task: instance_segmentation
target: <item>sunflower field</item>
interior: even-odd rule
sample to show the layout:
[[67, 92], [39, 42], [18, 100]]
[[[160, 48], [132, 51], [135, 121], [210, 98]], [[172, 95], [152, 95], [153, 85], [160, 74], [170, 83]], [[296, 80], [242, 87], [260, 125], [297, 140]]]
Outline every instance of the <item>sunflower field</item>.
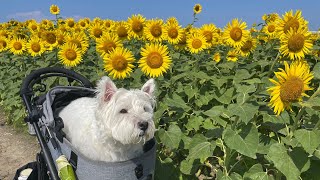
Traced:
[[52, 20], [44, 19], [39, 23], [32, 19], [22, 22], [13, 20], [0, 24], [0, 104], [8, 117], [10, 123], [17, 127], [27, 127], [23, 120], [26, 113], [19, 96], [19, 91], [22, 81], [31, 71], [44, 67], [60, 66], [74, 70], [94, 82], [106, 74], [113, 79], [118, 87], [139, 88], [148, 78], [155, 78], [157, 85], [157, 105], [154, 113], [157, 130], [155, 135], [157, 140], [157, 157], [155, 179], [219, 179], [230, 180], [309, 179], [320, 179], [320, 151], [320, 33], [308, 30], [308, 22], [299, 10], [289, 11], [282, 15], [274, 13], [262, 16], [261, 23], [248, 27], [246, 22], [239, 19], [234, 19], [220, 29], [212, 23], [194, 27], [202, 7], [199, 3], [193, 8], [193, 18], [188, 26], [182, 27], [174, 16], [167, 19], [146, 19], [142, 14], [134, 14], [125, 21], [96, 18], [92, 19], [84, 18], [76, 21], [72, 18], [61, 19], [59, 6], [51, 5]]

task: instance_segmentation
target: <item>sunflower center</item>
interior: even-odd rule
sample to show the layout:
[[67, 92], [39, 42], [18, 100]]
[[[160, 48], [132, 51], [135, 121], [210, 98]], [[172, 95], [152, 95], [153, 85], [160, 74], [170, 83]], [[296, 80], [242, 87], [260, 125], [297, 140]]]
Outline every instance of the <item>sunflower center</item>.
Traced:
[[41, 49], [40, 45], [38, 44], [40, 43], [33, 43], [31, 46], [32, 51], [37, 52], [39, 52]]
[[68, 21], [67, 25], [70, 27], [74, 27], [75, 24], [74, 21]]
[[79, 23], [81, 27], [86, 27], [86, 23], [83, 21], [82, 21]]
[[211, 42], [213, 37], [211, 32], [210, 31], [207, 31], [203, 32], [203, 34], [205, 37], [206, 38], [206, 42]]
[[197, 7], [196, 5], [194, 10], [197, 12], [200, 10], [200, 6], [197, 5]]
[[288, 48], [290, 52], [296, 52], [294, 53], [301, 51], [303, 49], [304, 45], [305, 37], [301, 34], [297, 34], [293, 35], [293, 36], [289, 38], [288, 43]]
[[35, 30], [37, 30], [37, 25], [31, 25], [31, 29], [34, 31]]
[[289, 28], [298, 29], [299, 27], [299, 22], [296, 18], [292, 17], [291, 16], [284, 26], [284, 32], [286, 33], [291, 29]]
[[202, 45], [202, 44], [201, 40], [197, 39], [194, 39], [192, 42], [192, 47], [195, 49], [199, 49]]
[[53, 6], [52, 9], [53, 12], [57, 12], [58, 10], [59, 9], [55, 6]]
[[169, 37], [173, 39], [177, 38], [178, 36], [178, 32], [176, 28], [171, 28], [170, 30], [169, 28], [168, 35]]
[[96, 38], [100, 38], [102, 35], [102, 30], [98, 28], [97, 28], [93, 30], [93, 34]]
[[118, 71], [122, 71], [126, 69], [128, 65], [128, 63], [126, 59], [122, 56], [115, 56], [112, 60], [112, 65], [114, 69]]
[[161, 26], [157, 25], [155, 25], [151, 27], [151, 33], [154, 37], [158, 37], [161, 36], [162, 32], [162, 30]]
[[114, 49], [115, 47], [116, 49], [116, 44], [114, 42], [110, 41], [108, 42], [104, 42], [101, 48], [101, 50], [106, 51], [104, 52], [108, 53]]
[[253, 46], [253, 44], [251, 40], [247, 40], [249, 41], [246, 41], [244, 45], [241, 47], [241, 51], [245, 52], [249, 52]]
[[275, 30], [275, 26], [273, 25], [269, 25], [268, 28], [268, 32], [273, 33]]
[[7, 42], [3, 40], [0, 40], [0, 48], [5, 48], [7, 46]]
[[47, 33], [46, 36], [46, 42], [48, 42], [50, 44], [54, 44], [56, 41], [56, 35], [53, 33]]
[[108, 20], [106, 23], [105, 21], [105, 27], [109, 28], [110, 26], [111, 28], [111, 24]]
[[140, 32], [141, 30], [142, 32], [143, 27], [142, 23], [139, 21], [133, 21], [132, 24], [132, 30], [136, 33]]
[[242, 30], [238, 27], [234, 27], [230, 32], [230, 37], [235, 41], [239, 41], [241, 39], [242, 35]]
[[121, 26], [117, 29], [117, 35], [121, 38], [123, 37], [127, 37], [128, 33], [127, 35], [127, 29], [125, 27]]
[[150, 68], [155, 69], [156, 69], [161, 67], [163, 63], [163, 59], [161, 55], [157, 52], [151, 52], [147, 57], [147, 64]]
[[68, 60], [72, 61], [76, 59], [77, 57], [77, 52], [76, 54], [75, 50], [71, 49], [69, 49], [65, 51], [65, 56]]
[[280, 97], [283, 102], [292, 102], [298, 99], [301, 95], [304, 85], [303, 81], [300, 78], [296, 77], [290, 77], [285, 83], [281, 85], [280, 92]]
[[22, 48], [22, 44], [19, 42], [15, 42], [13, 45], [14, 49], [17, 50], [21, 50]]

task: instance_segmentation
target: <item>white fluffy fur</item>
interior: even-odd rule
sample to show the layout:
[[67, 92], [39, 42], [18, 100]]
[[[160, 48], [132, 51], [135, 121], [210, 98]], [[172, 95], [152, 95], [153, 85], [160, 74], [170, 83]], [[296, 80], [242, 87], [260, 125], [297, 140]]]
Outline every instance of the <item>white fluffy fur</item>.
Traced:
[[[155, 127], [153, 122], [154, 94], [155, 85], [153, 78], [147, 81], [140, 90], [136, 89], [128, 90], [122, 88], [117, 89], [111, 79], [107, 77], [103, 77], [98, 83], [97, 92], [97, 96], [94, 98], [83, 97], [73, 101], [60, 112], [60, 116], [64, 122], [64, 128], [63, 130], [66, 134], [68, 139], [79, 152], [93, 160], [112, 162], [128, 160], [143, 154], [143, 144], [148, 140], [153, 138]], [[138, 122], [148, 122], [148, 128], [144, 131], [139, 128]], [[127, 113], [119, 112], [123, 109], [127, 109]]]

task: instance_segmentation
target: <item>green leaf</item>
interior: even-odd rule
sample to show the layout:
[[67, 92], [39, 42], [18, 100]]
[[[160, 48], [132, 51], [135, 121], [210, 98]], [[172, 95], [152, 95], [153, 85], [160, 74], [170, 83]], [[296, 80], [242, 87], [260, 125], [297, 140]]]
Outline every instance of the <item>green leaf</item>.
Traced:
[[318, 79], [319, 81], [320, 77], [320, 62], [318, 62], [313, 68], [312, 72], [314, 76], [314, 79]]
[[305, 107], [313, 108], [315, 110], [320, 110], [320, 102], [319, 104], [320, 100], [320, 97], [313, 97], [313, 98], [308, 100], [308, 101], [300, 103], [302, 106], [307, 106]]
[[201, 159], [200, 160], [200, 162], [203, 163], [207, 158], [212, 156], [213, 150], [214, 150], [216, 145], [212, 143], [208, 142], [204, 142], [200, 143], [195, 146], [190, 148], [188, 157], [186, 158], [189, 160]]
[[316, 134], [315, 132], [304, 129], [299, 129], [294, 132], [294, 135], [295, 137], [305, 150], [307, 152], [310, 154], [314, 154], [313, 153], [320, 144], [320, 136], [319, 138], [320, 133], [318, 133]]
[[288, 111], [283, 111], [280, 115], [280, 116], [275, 115], [271, 115], [265, 112], [260, 113], [263, 115], [263, 121], [266, 122], [278, 123], [282, 123], [289, 124], [290, 122], [290, 117], [288, 113], [286, 112]]
[[250, 72], [249, 74], [248, 70], [244, 69], [238, 69], [236, 72], [235, 76], [234, 77], [234, 82], [237, 83], [241, 82], [241, 80], [247, 79], [251, 77]]
[[234, 89], [233, 87], [228, 89], [219, 97], [216, 97], [216, 99], [220, 102], [224, 104], [230, 104], [231, 100], [233, 99]]
[[209, 110], [202, 113], [206, 115], [209, 117], [218, 117], [222, 114], [225, 109], [223, 106], [214, 106]]
[[259, 141], [259, 136], [257, 128], [251, 124], [247, 124], [249, 125], [244, 126], [239, 133], [233, 130], [228, 127], [223, 133], [223, 138], [228, 147], [235, 150], [240, 153], [249, 157], [256, 159], [256, 154]]
[[299, 169], [300, 173], [307, 171], [310, 167], [310, 159], [308, 158], [308, 154], [300, 147], [295, 147], [297, 148], [293, 148], [289, 155], [298, 169]]
[[198, 167], [202, 164], [198, 161], [200, 160], [192, 161], [194, 160], [183, 160], [182, 162], [181, 160], [180, 166], [180, 170], [183, 174], [187, 174], [189, 175], [193, 174], [197, 171]]
[[193, 97], [198, 93], [198, 88], [190, 86], [186, 86], [184, 89], [184, 91], [188, 97], [189, 100]]
[[207, 138], [202, 134], [195, 134], [191, 139], [189, 143], [184, 147], [187, 149], [189, 149], [196, 146], [197, 145], [204, 142], [207, 142]]
[[270, 159], [274, 164], [275, 167], [283, 173], [286, 177], [288, 179], [292, 180], [299, 179], [300, 172], [289, 155], [288, 156], [287, 150], [284, 146], [284, 145], [277, 143], [278, 144], [273, 144], [270, 148], [269, 153], [267, 154]]
[[241, 105], [239, 104], [231, 104], [228, 106], [228, 110], [234, 115], [236, 115], [240, 117], [240, 121], [244, 122], [244, 123], [248, 124], [248, 123], [254, 116], [258, 111], [258, 108], [260, 107], [247, 103]]
[[237, 98], [237, 102], [238, 104], [242, 104], [245, 103], [246, 100], [250, 97], [249, 94], [250, 93], [257, 91], [256, 90], [256, 89], [255, 85], [250, 85], [248, 86], [244, 85], [240, 85], [242, 86], [237, 86], [236, 88], [236, 92], [238, 92]]
[[189, 110], [190, 108], [191, 107], [187, 106], [185, 102], [178, 94], [174, 93], [172, 96], [172, 98], [166, 98], [165, 101], [166, 104], [171, 107], [181, 108], [185, 110]]
[[201, 116], [191, 116], [186, 125], [186, 127], [189, 131], [195, 129], [193, 130], [198, 131], [204, 120]]
[[178, 125], [171, 124], [168, 130], [168, 131], [163, 130], [165, 129], [161, 129], [158, 131], [158, 135], [162, 143], [168, 147], [172, 149], [175, 149], [179, 147], [179, 144], [181, 139], [181, 135], [182, 133]]

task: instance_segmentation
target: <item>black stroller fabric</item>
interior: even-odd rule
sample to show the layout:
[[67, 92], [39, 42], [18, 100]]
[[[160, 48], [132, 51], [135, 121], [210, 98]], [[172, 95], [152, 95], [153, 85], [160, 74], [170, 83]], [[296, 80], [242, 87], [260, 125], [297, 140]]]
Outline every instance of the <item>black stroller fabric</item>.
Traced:
[[21, 172], [24, 170], [29, 168], [33, 170], [32, 171], [27, 180], [49, 180], [49, 177], [48, 177], [46, 165], [41, 154], [39, 152], [36, 156], [36, 161], [32, 162], [29, 163], [23, 166], [18, 169], [17, 170], [15, 176], [14, 175], [14, 180], [18, 180], [19, 177]]

